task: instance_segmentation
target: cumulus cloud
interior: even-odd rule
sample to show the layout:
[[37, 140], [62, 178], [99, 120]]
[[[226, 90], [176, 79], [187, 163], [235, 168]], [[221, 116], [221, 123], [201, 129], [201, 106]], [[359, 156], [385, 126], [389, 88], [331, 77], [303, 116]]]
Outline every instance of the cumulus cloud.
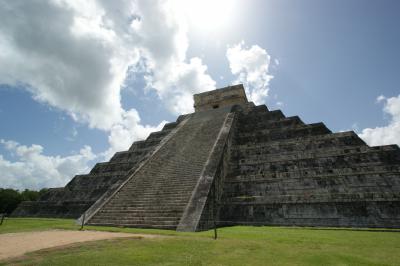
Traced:
[[233, 83], [243, 83], [245, 87], [248, 98], [256, 104], [263, 104], [266, 96], [267, 97], [269, 89], [269, 83], [273, 76], [269, 74], [269, 69], [271, 58], [266, 50], [257, 45], [253, 45], [250, 47], [246, 47], [243, 41], [235, 45], [228, 47], [226, 54], [232, 74], [237, 75], [237, 80]]
[[0, 143], [11, 156], [13, 160], [6, 160], [0, 153], [0, 187], [8, 188], [23, 189], [27, 188], [32, 189], [40, 189], [44, 187], [58, 187], [66, 185], [75, 175], [88, 173], [96, 161], [108, 161], [115, 152], [127, 150], [134, 141], [145, 139], [152, 132], [161, 130], [167, 121], [163, 121], [158, 125], [154, 127], [146, 125], [146, 127], [140, 123], [140, 116], [136, 110], [132, 109], [123, 113], [122, 121], [113, 125], [108, 136], [109, 147], [106, 151], [96, 154], [93, 153], [90, 146], [84, 146], [79, 152], [69, 156], [48, 156], [42, 153], [44, 149], [41, 145], [33, 144], [29, 146], [22, 145], [15, 141], [0, 139]]
[[32, 93], [35, 99], [66, 111], [76, 120], [86, 122], [92, 127], [108, 130], [116, 123], [121, 122], [126, 111], [121, 107], [120, 94], [128, 69], [142, 61], [146, 61], [146, 72], [147, 88], [156, 90], [160, 98], [164, 100], [169, 110], [175, 113], [192, 111], [191, 94], [215, 88], [215, 81], [206, 73], [207, 68], [198, 57], [187, 59], [186, 54], [188, 46], [187, 33], [187, 21], [174, 1], [148, 0], [136, 1], [120, 0], [116, 1], [96, 0], [79, 1], [68, 0], [28, 1], [0, 1], [0, 84], [21, 85]]
[[140, 120], [140, 116], [136, 110], [131, 109], [131, 110], [124, 113], [122, 122], [114, 125], [111, 129], [108, 137], [108, 141], [110, 145], [109, 149], [102, 154], [104, 160], [108, 160], [115, 152], [126, 150], [129, 148], [134, 141], [145, 139], [150, 133], [156, 131], [160, 131], [167, 121], [162, 121], [159, 125], [154, 127], [146, 125], [146, 126], [141, 125]]
[[136, 28], [142, 42], [141, 50], [146, 59], [147, 71], [148, 73], [145, 78], [147, 82], [147, 88], [156, 90], [160, 98], [165, 102], [168, 109], [175, 114], [187, 113], [193, 111], [193, 105], [192, 94], [200, 92], [215, 89], [215, 82], [207, 73], [207, 66], [203, 64], [201, 59], [197, 57], [190, 58], [186, 58], [186, 54], [188, 47], [188, 39], [187, 37], [188, 25], [182, 10], [178, 8], [176, 1], [156, 1], [137, 1], [137, 8], [139, 20]]
[[90, 170], [89, 166], [91, 162], [97, 158], [88, 145], [84, 147], [76, 154], [64, 157], [60, 156], [47, 156], [43, 154], [43, 147], [35, 144], [28, 146], [22, 145], [14, 141], [0, 139], [0, 142], [10, 153], [16, 160], [12, 162], [0, 155], [0, 181], [1, 187], [20, 189], [30, 188], [31, 189], [40, 189], [44, 187], [53, 187], [64, 186], [74, 175], [87, 172]]
[[359, 136], [366, 141], [369, 145], [373, 146], [380, 145], [395, 144], [400, 145], [400, 94], [396, 97], [387, 98], [381, 95], [377, 98], [377, 102], [384, 102], [384, 106], [383, 111], [391, 117], [387, 126], [373, 128], [369, 128], [363, 129]]
[[35, 99], [66, 111], [79, 121], [87, 122], [92, 127], [103, 129], [108, 129], [116, 122], [121, 121], [120, 86], [124, 79], [128, 66], [136, 63], [139, 57], [137, 49], [128, 45], [136, 40], [134, 35], [119, 35], [119, 26], [114, 20], [105, 18], [108, 13], [102, 6], [93, 1], [78, 2], [57, 0], [51, 1], [31, 1], [15, 0], [15, 1], [0, 1], [0, 69], [0, 83], [24, 87], [30, 91]]
[[[6, 84], [25, 89], [31, 92], [35, 100], [63, 110], [77, 121], [85, 123], [91, 127], [107, 131], [110, 146], [108, 150], [96, 156], [96, 160], [107, 159], [116, 151], [127, 149], [133, 141], [146, 138], [150, 132], [161, 129], [165, 121], [155, 126], [141, 124], [139, 113], [135, 109], [125, 110], [121, 105], [121, 94], [128, 71], [146, 72], [147, 89], [155, 89], [171, 111], [178, 113], [192, 111], [191, 93], [214, 88], [215, 83], [206, 72], [207, 68], [199, 58], [186, 59], [186, 53], [188, 44], [186, 25], [172, 1], [141, 1], [119, 0], [110, 2], [105, 0], [90, 0], [86, 1], [64, 0], [30, 1], [16, 0], [14, 1], [0, 1], [0, 84]], [[14, 168], [23, 164], [31, 172], [25, 172], [26, 179], [30, 179], [32, 171], [38, 179], [38, 184], [50, 186], [50, 172], [57, 184], [61, 184], [61, 179], [67, 176], [56, 169], [62, 160], [69, 161], [79, 158], [83, 158], [83, 154], [67, 157], [47, 157], [42, 154], [42, 146], [32, 145], [38, 160], [9, 162], [2, 157], [3, 166], [7, 165], [10, 174]], [[82, 165], [71, 165], [71, 176], [82, 169], [84, 162], [89, 162], [81, 159]], [[46, 175], [40, 165], [46, 160], [52, 162], [46, 165], [50, 167]], [[34, 169], [33, 162], [37, 162], [40, 170]]]

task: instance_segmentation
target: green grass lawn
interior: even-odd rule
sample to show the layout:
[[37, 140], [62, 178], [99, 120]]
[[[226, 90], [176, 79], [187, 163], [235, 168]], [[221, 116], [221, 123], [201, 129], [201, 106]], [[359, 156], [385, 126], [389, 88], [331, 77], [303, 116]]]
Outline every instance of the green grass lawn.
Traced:
[[[218, 240], [212, 240], [213, 232], [209, 231], [198, 233], [179, 233], [174, 231], [86, 226], [85, 230], [101, 230], [165, 235], [165, 237], [152, 239], [123, 239], [91, 242], [73, 245], [66, 247], [39, 251], [28, 254], [22, 258], [7, 262], [14, 265], [400, 265], [400, 233], [394, 231], [382, 232], [378, 231], [344, 230], [278, 227], [257, 227], [239, 226], [222, 228], [218, 229]], [[8, 219], [0, 228], [0, 233], [57, 229], [80, 229], [72, 220], [58, 219]]]

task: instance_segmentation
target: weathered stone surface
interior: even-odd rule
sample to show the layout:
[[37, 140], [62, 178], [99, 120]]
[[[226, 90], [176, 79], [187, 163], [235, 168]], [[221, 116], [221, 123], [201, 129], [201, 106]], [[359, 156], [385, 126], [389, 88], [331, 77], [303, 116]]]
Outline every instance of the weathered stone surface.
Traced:
[[330, 226], [361, 227], [383, 227], [396, 228], [400, 227], [400, 153], [398, 145], [392, 145], [377, 147], [368, 147], [354, 132], [332, 133], [321, 123], [306, 125], [297, 117], [286, 118], [280, 111], [271, 111], [259, 109], [254, 109], [248, 113], [237, 113], [238, 118], [231, 158], [231, 167], [225, 178], [220, 208], [219, 225], [245, 224], [263, 225]]
[[140, 162], [144, 160], [164, 137], [179, 123], [177, 122], [165, 125], [162, 131], [153, 133], [144, 141], [134, 142], [128, 151], [118, 152], [107, 162], [96, 164], [89, 174], [76, 176], [63, 188], [57, 188], [51, 189], [37, 201], [33, 202], [22, 202], [11, 216], [18, 217], [46, 217], [77, 218], [80, 216], [111, 188], [119, 185], [128, 177], [128, 173], [134, 170]]
[[88, 223], [94, 225], [115, 225], [137, 227], [148, 227], [176, 229], [185, 210], [195, 207], [195, 212], [186, 211], [185, 214], [191, 213], [190, 219], [183, 219], [180, 224], [181, 230], [196, 230], [198, 222], [189, 223], [193, 220], [199, 220], [204, 205], [193, 204], [192, 195], [205, 194], [194, 199], [198, 204], [200, 200], [206, 201], [213, 178], [204, 168], [207, 164], [216, 142], [230, 112], [230, 107], [195, 113], [189, 116], [183, 126], [179, 128], [175, 134], [149, 158], [148, 162], [130, 177], [129, 181], [122, 185], [116, 193], [98, 209], [96, 213], [89, 218]]
[[323, 123], [306, 124], [297, 116], [287, 117], [279, 110], [270, 111], [265, 105], [257, 106], [248, 102], [242, 86], [238, 85], [195, 95], [195, 113], [178, 117], [177, 121], [166, 125], [162, 131], [151, 134], [146, 141], [135, 142], [128, 151], [117, 152], [109, 162], [97, 164], [88, 175], [78, 175], [64, 188], [52, 189], [37, 202], [24, 202], [13, 215], [19, 216], [76, 217], [85, 212], [86, 223], [93, 224], [174, 229], [188, 231], [205, 230], [215, 226], [243, 224], [254, 225], [278, 225], [400, 228], [400, 151], [397, 145], [369, 147], [353, 132], [332, 133]]
[[231, 86], [217, 90], [205, 92], [198, 94], [194, 94], [194, 107], [196, 112], [204, 111], [209, 110], [216, 109], [228, 106], [247, 104], [248, 103], [247, 98], [242, 85], [238, 85], [234, 86]]

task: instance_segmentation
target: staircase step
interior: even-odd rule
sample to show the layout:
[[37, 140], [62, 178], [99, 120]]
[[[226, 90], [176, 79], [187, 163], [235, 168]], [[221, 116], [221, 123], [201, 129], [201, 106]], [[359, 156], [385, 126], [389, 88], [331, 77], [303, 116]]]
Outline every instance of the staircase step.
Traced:
[[155, 205], [155, 204], [148, 206], [133, 206], [125, 204], [125, 205], [119, 204], [121, 205], [117, 205], [111, 206], [113, 205], [104, 206], [108, 208], [104, 208], [101, 210], [120, 209], [124, 209], [131, 210], [135, 209], [140, 210], [144, 209], [155, 210], [164, 210], [169, 211], [180, 210], [187, 205], [185, 205], [179, 204], [181, 205], [159, 205], [161, 204]]
[[157, 200], [170, 202], [171, 201], [177, 201], [186, 200], [190, 197], [190, 193], [189, 195], [162, 195], [141, 195], [134, 194], [131, 196], [123, 195], [119, 196], [117, 195], [115, 196], [115, 200], [121, 201], [138, 202], [142, 202], [157, 201]]
[[[195, 113], [187, 121], [146, 163], [90, 220], [89, 224], [99, 224], [122, 225], [137, 227], [172, 228], [176, 228], [208, 159], [229, 110], [221, 108], [217, 110]], [[159, 136], [152, 134], [150, 138]], [[278, 111], [275, 115], [280, 115]]]
[[116, 226], [125, 227], [140, 228], [159, 229], [164, 229], [175, 230], [177, 226], [178, 225], [172, 225], [156, 224], [148, 225], [150, 224], [143, 225], [145, 224], [124, 223], [118, 223], [118, 224], [111, 222], [90, 222], [87, 224], [91, 225], [100, 226]]
[[167, 220], [168, 219], [160, 220], [149, 220], [141, 220], [136, 218], [128, 217], [130, 218], [125, 217], [121, 216], [123, 217], [110, 217], [105, 218], [101, 217], [91, 219], [94, 223], [98, 223], [102, 221], [115, 223], [116, 224], [133, 224], [152, 225], [162, 225], [175, 226], [179, 223], [179, 219]]
[[124, 213], [120, 213], [118, 216], [106, 215], [102, 215], [98, 217], [96, 217], [93, 221], [105, 220], [108, 221], [115, 221], [119, 220], [123, 221], [125, 220], [129, 220], [129, 222], [140, 223], [145, 223], [147, 222], [152, 223], [158, 221], [160, 221], [160, 223], [167, 221], [167, 222], [171, 222], [178, 223], [180, 219], [180, 217], [174, 216], [143, 216], [129, 215]]
[[181, 209], [180, 211], [168, 212], [164, 211], [160, 212], [160, 211], [140, 210], [136, 210], [130, 211], [122, 209], [121, 210], [117, 210], [111, 211], [112, 210], [102, 211], [98, 214], [102, 216], [100, 217], [111, 216], [117, 216], [121, 214], [125, 214], [126, 216], [141, 217], [145, 217], [143, 216], [150, 217], [158, 217], [161, 215], [164, 217], [176, 217], [181, 213]]

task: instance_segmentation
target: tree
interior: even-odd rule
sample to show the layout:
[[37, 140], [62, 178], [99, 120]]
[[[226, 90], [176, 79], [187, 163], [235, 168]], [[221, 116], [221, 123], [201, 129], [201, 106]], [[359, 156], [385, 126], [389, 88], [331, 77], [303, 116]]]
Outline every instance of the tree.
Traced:
[[35, 201], [39, 199], [42, 195], [48, 191], [47, 187], [39, 191], [35, 191], [26, 189], [24, 191], [20, 192], [18, 190], [10, 189], [6, 189], [0, 188], [0, 213], [5, 213], [8, 215], [12, 213], [22, 201]]
[[0, 212], [3, 213], [10, 214], [18, 205], [21, 201], [21, 197], [20, 193], [16, 190], [10, 189], [0, 189]]
[[21, 200], [24, 201], [36, 201], [39, 197], [39, 191], [35, 191], [26, 189], [22, 192], [21, 193]]

